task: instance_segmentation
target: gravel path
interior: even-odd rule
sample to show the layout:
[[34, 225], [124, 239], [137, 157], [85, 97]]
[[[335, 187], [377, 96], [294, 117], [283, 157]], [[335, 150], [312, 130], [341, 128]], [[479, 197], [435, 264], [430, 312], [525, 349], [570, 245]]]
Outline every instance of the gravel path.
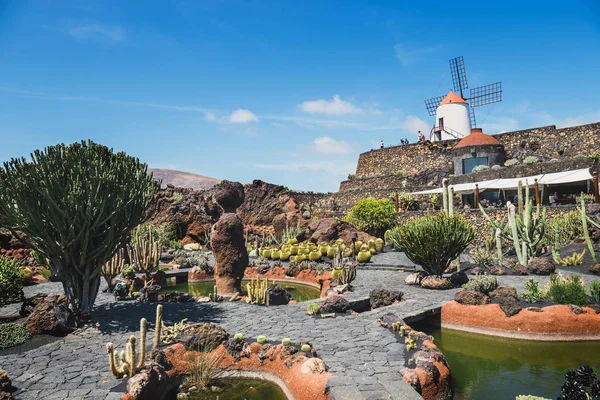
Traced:
[[[405, 360], [404, 346], [398, 343], [392, 333], [380, 327], [376, 319], [384, 313], [392, 312], [408, 321], [438, 309], [446, 302], [453, 299], [456, 290], [433, 291], [405, 285], [404, 280], [409, 272], [370, 270], [358, 270], [357, 278], [353, 283], [354, 291], [347, 297], [354, 299], [368, 296], [369, 291], [375, 288], [403, 290], [405, 300], [397, 304], [352, 316], [324, 319], [316, 319], [305, 314], [306, 303], [285, 306], [259, 307], [240, 302], [171, 304], [163, 304], [165, 323], [171, 324], [187, 317], [189, 321], [218, 323], [231, 333], [240, 332], [249, 339], [263, 334], [273, 341], [288, 337], [295, 341], [309, 340], [334, 375], [328, 383], [332, 400], [361, 400], [398, 399], [409, 400], [422, 398], [400, 376], [399, 371]], [[132, 302], [115, 302], [112, 295], [100, 293], [96, 302], [93, 325], [33, 350], [0, 356], [0, 367], [7, 371], [18, 390], [15, 394], [16, 399], [118, 399], [122, 393], [110, 391], [120, 383], [109, 373], [104, 344], [112, 341], [117, 348], [122, 348], [132, 333], [138, 333], [140, 317], [146, 317], [153, 328], [155, 305]], [[28, 297], [36, 293], [58, 294], [63, 291], [60, 283], [48, 283], [24, 288]], [[384, 253], [374, 257], [374, 262], [399, 265], [405, 262], [401, 253]], [[516, 287], [521, 292], [528, 277], [498, 277], [502, 284]], [[17, 309], [20, 305], [12, 305], [0, 309], [1, 314]]]

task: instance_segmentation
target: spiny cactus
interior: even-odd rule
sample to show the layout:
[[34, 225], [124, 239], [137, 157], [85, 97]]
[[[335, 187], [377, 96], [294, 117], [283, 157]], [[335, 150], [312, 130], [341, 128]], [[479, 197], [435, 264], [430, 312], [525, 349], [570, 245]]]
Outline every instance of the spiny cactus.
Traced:
[[241, 340], [243, 340], [243, 336], [244, 337], [242, 333], [237, 333], [234, 335], [234, 339]]
[[137, 272], [150, 272], [159, 265], [160, 254], [158, 242], [154, 238], [151, 225], [146, 235], [142, 235], [137, 232], [135, 233], [131, 243], [127, 247], [129, 258]]
[[261, 281], [258, 276], [256, 279], [251, 279], [247, 284], [247, 293], [246, 302], [253, 304], [268, 304], [267, 286], [268, 288], [268, 279]]
[[121, 273], [124, 267], [125, 263], [124, 253], [124, 249], [120, 249], [111, 259], [111, 260], [104, 264], [102, 268], [102, 275], [110, 287], [112, 280]]
[[267, 337], [263, 335], [261, 335], [257, 337], [257, 342], [260, 344], [262, 344], [266, 343], [267, 339]]
[[[135, 335], [131, 335], [126, 345], [126, 349], [119, 352], [115, 351], [113, 343], [107, 343], [106, 346], [109, 362], [109, 368], [111, 372], [116, 378], [120, 379], [126, 376], [130, 377], [134, 375], [136, 371], [144, 364], [146, 357], [146, 346], [147, 322], [145, 318], [140, 319], [140, 346], [139, 353], [136, 353], [136, 339]], [[157, 306], [155, 327], [153, 344], [151, 354], [156, 351], [160, 342], [162, 325], [162, 305]]]
[[305, 344], [301, 346], [301, 351], [305, 353], [307, 353], [311, 352], [312, 349], [310, 345], [306, 344]]
[[284, 338], [282, 341], [282, 345], [285, 346], [287, 346], [291, 345], [291, 339], [289, 338]]
[[107, 343], [106, 347], [109, 360], [109, 367], [112, 374], [119, 379], [125, 376], [133, 376], [138, 368], [142, 366], [145, 360], [146, 352], [146, 319], [142, 318], [140, 322], [140, 351], [138, 355], [135, 350], [136, 342], [135, 335], [131, 335], [128, 341], [125, 349], [118, 353], [116, 352], [112, 343]]

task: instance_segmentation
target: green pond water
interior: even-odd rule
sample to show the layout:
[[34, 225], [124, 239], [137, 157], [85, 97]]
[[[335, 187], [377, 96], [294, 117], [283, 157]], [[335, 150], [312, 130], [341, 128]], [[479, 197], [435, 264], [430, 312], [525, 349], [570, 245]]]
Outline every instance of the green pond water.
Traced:
[[553, 399], [557, 397], [564, 379], [565, 372], [570, 369], [575, 369], [587, 364], [600, 374], [600, 342], [540, 342], [498, 338], [436, 327], [421, 323], [415, 323], [410, 326], [434, 336], [436, 344], [444, 354], [450, 367], [456, 400], [511, 400], [520, 394], [530, 394]]
[[[215, 281], [197, 282], [175, 283], [174, 280], [169, 279], [167, 288], [162, 291], [166, 293], [176, 291], [189, 293], [196, 297], [197, 296], [207, 296], [214, 291]], [[293, 300], [300, 302], [317, 299], [320, 297], [320, 289], [310, 285], [300, 283], [283, 281], [276, 281], [275, 283], [285, 289], [292, 296]], [[242, 280], [242, 291], [245, 293], [246, 284], [250, 281], [246, 280]]]
[[218, 386], [224, 390], [218, 393], [207, 393], [199, 391], [190, 392], [189, 400], [287, 400], [287, 398], [281, 389], [275, 384], [265, 380], [245, 378], [228, 378], [218, 383]]

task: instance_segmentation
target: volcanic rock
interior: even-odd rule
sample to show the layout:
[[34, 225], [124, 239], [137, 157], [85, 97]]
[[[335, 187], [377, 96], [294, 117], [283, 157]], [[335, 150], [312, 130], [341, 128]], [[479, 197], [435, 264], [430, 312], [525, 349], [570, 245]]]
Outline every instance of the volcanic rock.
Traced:
[[453, 288], [453, 285], [449, 279], [444, 277], [440, 278], [435, 276], [428, 276], [423, 278], [421, 282], [421, 287], [428, 289], [439, 290], [445, 290]]
[[456, 272], [451, 275], [449, 279], [452, 284], [456, 287], [460, 287], [465, 284], [470, 280], [464, 271], [459, 271], [461, 272]]
[[32, 335], [43, 333], [60, 336], [73, 332], [77, 327], [77, 319], [73, 312], [67, 307], [64, 296], [48, 296], [40, 301], [32, 310], [25, 323], [26, 326]]
[[600, 264], [595, 264], [597, 265], [591, 266], [590, 265], [589, 270], [592, 274], [596, 275], [600, 275]]
[[321, 314], [337, 313], [341, 314], [345, 313], [351, 309], [349, 302], [342, 296], [331, 296], [326, 299], [320, 303], [320, 310]]
[[459, 290], [455, 295], [454, 300], [461, 304], [470, 305], [481, 305], [488, 304], [490, 301], [489, 297], [482, 293], [478, 291], [472, 290]]
[[162, 290], [161, 286], [157, 285], [150, 285], [143, 288], [139, 290], [137, 300], [141, 302], [158, 302], [163, 301], [164, 297], [162, 294]]
[[527, 267], [528, 272], [537, 275], [549, 275], [555, 272], [555, 266], [552, 260], [547, 258], [536, 257], [532, 259]]
[[423, 271], [419, 271], [409, 274], [405, 279], [405, 283], [408, 285], [420, 285], [423, 278], [427, 276], [427, 274]]
[[397, 300], [401, 300], [404, 292], [397, 291], [393, 291], [385, 289], [379, 288], [380, 289], [375, 289], [370, 292], [369, 295], [370, 304], [372, 308], [376, 308], [386, 306], [393, 304]]
[[195, 326], [188, 329], [181, 335], [180, 341], [184, 346], [188, 350], [210, 352], [229, 339], [229, 334], [221, 327], [210, 323], [206, 323], [199, 326]]
[[284, 289], [278, 285], [272, 284], [267, 289], [267, 293], [269, 301], [269, 305], [284, 305], [288, 304], [291, 299], [292, 301], [292, 296]]

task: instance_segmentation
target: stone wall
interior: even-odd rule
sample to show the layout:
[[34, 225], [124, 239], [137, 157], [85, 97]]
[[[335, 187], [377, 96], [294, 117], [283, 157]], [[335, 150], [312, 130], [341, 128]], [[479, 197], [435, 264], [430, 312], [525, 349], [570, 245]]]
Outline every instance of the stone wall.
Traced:
[[[600, 122], [591, 124], [559, 129], [554, 126], [549, 126], [498, 134], [494, 136], [505, 148], [507, 159], [516, 158], [522, 161], [526, 156], [535, 156], [541, 161], [571, 158], [580, 155], [586, 156], [592, 153], [600, 153]], [[454, 139], [435, 143], [423, 144], [419, 143], [407, 145], [395, 146], [363, 153], [359, 157], [356, 173], [356, 178], [393, 175], [417, 175], [426, 170], [432, 170], [453, 171], [452, 160], [452, 149], [458, 141]]]

